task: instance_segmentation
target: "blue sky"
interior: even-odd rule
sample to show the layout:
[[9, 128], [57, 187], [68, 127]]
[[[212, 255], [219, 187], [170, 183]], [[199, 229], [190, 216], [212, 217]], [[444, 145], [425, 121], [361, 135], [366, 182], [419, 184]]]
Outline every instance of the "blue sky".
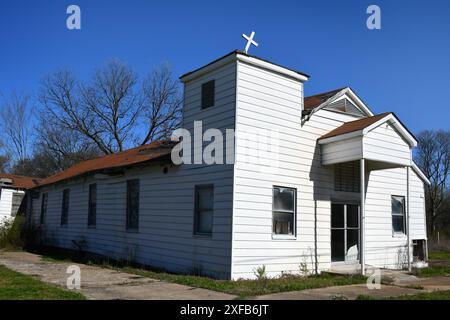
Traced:
[[[9, 1], [1, 0], [0, 6], [0, 92], [7, 94], [12, 90], [36, 95], [39, 83], [47, 74], [62, 68], [68, 68], [83, 78], [88, 77], [95, 69], [115, 57], [125, 61], [142, 76], [156, 66], [168, 60], [177, 76], [209, 62], [235, 49], [244, 49], [245, 43], [240, 34], [256, 31], [255, 39], [261, 46], [251, 49], [250, 53], [277, 63], [306, 72], [312, 78], [305, 85], [306, 95], [350, 85], [374, 112], [394, 111], [413, 132], [431, 128], [450, 129], [450, 103], [446, 95], [449, 90], [450, 58], [450, 1], [443, 0], [413, 1], [372, 1], [356, 0], [334, 1], [250, 1], [156, 1], [52, 0], [27, 1], [21, 0]], [[82, 15], [82, 31], [69, 31], [66, 27], [66, 7], [71, 4], [80, 5]], [[366, 26], [366, 8], [371, 4], [380, 5], [382, 15], [382, 30], [368, 30]]]

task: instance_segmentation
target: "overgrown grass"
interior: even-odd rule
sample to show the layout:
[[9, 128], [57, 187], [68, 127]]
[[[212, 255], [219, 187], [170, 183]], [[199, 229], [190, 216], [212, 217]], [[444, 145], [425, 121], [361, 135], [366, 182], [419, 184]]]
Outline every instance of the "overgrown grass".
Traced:
[[450, 252], [433, 252], [429, 253], [429, 260], [445, 260], [450, 261]]
[[322, 273], [321, 275], [304, 277], [290, 274], [286, 274], [277, 278], [262, 278], [259, 280], [238, 280], [234, 281], [226, 280], [218, 280], [208, 277], [195, 275], [177, 274], [167, 272], [163, 270], [150, 269], [140, 266], [132, 265], [111, 260], [83, 256], [72, 251], [51, 249], [39, 252], [43, 255], [43, 260], [48, 262], [69, 261], [94, 265], [117, 270], [128, 273], [169, 282], [217, 291], [236, 295], [242, 298], [273, 293], [302, 290], [316, 288], [357, 284], [366, 282], [366, 278], [359, 275], [350, 276], [342, 275], [334, 275], [326, 273]]
[[79, 293], [66, 290], [44, 283], [30, 276], [24, 275], [9, 269], [1, 265], [0, 266], [0, 300], [81, 300], [85, 299], [83, 295]]
[[425, 268], [417, 269], [414, 272], [414, 274], [420, 277], [444, 276], [450, 276], [450, 252], [429, 252], [429, 267]]
[[382, 298], [378, 298], [373, 296], [365, 295], [359, 295], [356, 300], [450, 300], [450, 290], [445, 290], [440, 291], [437, 291], [420, 293], [409, 295], [405, 295], [394, 297]]
[[259, 280], [238, 280], [234, 281], [226, 280], [216, 280], [211, 278], [205, 277], [185, 275], [180, 275], [163, 272], [159, 272], [131, 267], [124, 267], [122, 271], [142, 276], [161, 280], [196, 287], [198, 287], [228, 293], [244, 297], [254, 296], [280, 292], [293, 291], [334, 286], [338, 286], [363, 283], [366, 281], [366, 278], [358, 275], [353, 276], [335, 275], [324, 273], [320, 275], [304, 277], [295, 275], [286, 275], [276, 278], [271, 278]]
[[442, 276], [450, 276], [450, 266], [441, 266], [437, 265], [439, 266], [431, 266], [426, 268], [418, 269], [415, 271], [415, 275], [422, 277]]

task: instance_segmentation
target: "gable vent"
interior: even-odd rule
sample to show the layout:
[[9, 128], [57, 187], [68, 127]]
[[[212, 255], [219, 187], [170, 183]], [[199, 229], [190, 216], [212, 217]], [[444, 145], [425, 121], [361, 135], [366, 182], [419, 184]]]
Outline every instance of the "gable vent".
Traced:
[[335, 111], [343, 112], [358, 116], [365, 117], [366, 115], [351, 102], [347, 99], [344, 98], [331, 104], [327, 107], [324, 109]]

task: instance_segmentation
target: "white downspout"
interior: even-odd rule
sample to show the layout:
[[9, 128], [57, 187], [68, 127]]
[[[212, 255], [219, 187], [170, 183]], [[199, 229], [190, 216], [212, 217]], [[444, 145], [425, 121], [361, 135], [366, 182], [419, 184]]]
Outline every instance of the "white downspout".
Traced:
[[360, 230], [361, 235], [361, 269], [361, 273], [363, 276], [366, 274], [365, 267], [365, 162], [364, 158], [360, 160], [360, 181], [361, 203], [360, 207], [361, 213], [361, 227], [360, 225], [361, 231]]
[[408, 166], [406, 167], [407, 171], [407, 220], [406, 224], [407, 242], [407, 246], [408, 266], [408, 270], [411, 271], [412, 269], [412, 265], [411, 261], [412, 259], [411, 255], [410, 242], [410, 173], [409, 175], [410, 167]]

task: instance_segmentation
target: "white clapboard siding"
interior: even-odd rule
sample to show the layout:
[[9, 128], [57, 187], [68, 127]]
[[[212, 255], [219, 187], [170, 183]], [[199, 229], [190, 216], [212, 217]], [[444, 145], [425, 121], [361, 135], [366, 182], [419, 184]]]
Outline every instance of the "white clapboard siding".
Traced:
[[[392, 221], [391, 196], [405, 196], [405, 207], [407, 207], [407, 168], [394, 168], [396, 169], [375, 170], [370, 172], [367, 185], [366, 204], [366, 260], [367, 264], [377, 267], [396, 269], [407, 266], [407, 238], [405, 234], [394, 234], [392, 228]], [[410, 232], [411, 240], [416, 239], [426, 239], [424, 196], [424, 189], [423, 182], [412, 169], [409, 169], [410, 175]]]
[[[330, 268], [330, 197], [333, 186], [333, 169], [321, 166], [320, 153], [316, 140], [321, 136], [348, 121], [355, 120], [352, 116], [324, 110], [317, 112], [311, 120], [302, 126], [301, 115], [303, 96], [303, 83], [244, 64], [238, 64], [237, 130], [236, 156], [234, 188], [233, 241], [233, 278], [255, 278], [254, 270], [265, 264], [269, 276], [275, 276], [283, 272], [298, 273], [301, 264], [306, 263], [310, 272], [315, 270], [315, 245], [318, 249], [317, 258], [319, 272]], [[286, 240], [272, 238], [272, 189], [274, 185], [297, 188], [297, 238]], [[277, 154], [268, 148], [258, 153], [258, 136], [241, 135], [242, 132], [256, 132], [260, 130], [278, 131], [279, 143]], [[277, 168], [270, 167], [274, 162], [277, 158]], [[315, 240], [315, 227], [318, 236]], [[278, 95], [277, 90], [284, 91]]]
[[[48, 192], [48, 204], [44, 227], [48, 244], [68, 248], [74, 248], [73, 241], [84, 239], [87, 244], [87, 251], [109, 256], [116, 259], [127, 259], [176, 272], [186, 272], [199, 271], [220, 278], [229, 278], [231, 266], [231, 231], [233, 180], [233, 165], [183, 165], [179, 167], [168, 166], [168, 173], [164, 174], [160, 164], [127, 170], [124, 176], [120, 178], [95, 180], [91, 175], [88, 179], [78, 179], [42, 189], [39, 199], [33, 199], [33, 217], [35, 222], [39, 223], [42, 192]], [[185, 84], [185, 100], [183, 112], [183, 128], [192, 129], [194, 121], [202, 120], [203, 130], [210, 128], [233, 129], [235, 121], [235, 64], [230, 64]], [[211, 238], [204, 238], [193, 235], [194, 208], [194, 191], [197, 184], [214, 184], [214, 211], [213, 234]], [[126, 179], [140, 179], [139, 232], [126, 232]], [[97, 183], [97, 228], [88, 228], [87, 224], [89, 183]], [[201, 110], [201, 84], [215, 78], [216, 92], [214, 106], [205, 110]], [[62, 190], [70, 187], [70, 197], [68, 226], [60, 226], [61, 212]]]
[[14, 190], [6, 188], [2, 188], [0, 191], [1, 192], [0, 197], [0, 223], [3, 219], [11, 217], [12, 202], [13, 194]]
[[363, 154], [363, 148], [362, 137], [356, 137], [350, 139], [328, 143], [321, 146], [322, 163], [325, 165], [329, 165], [339, 163], [352, 161], [357, 160], [362, 158]]
[[410, 147], [406, 141], [400, 136], [396, 129], [394, 129], [392, 125], [388, 123], [384, 123], [376, 128], [367, 133], [367, 134], [364, 138], [364, 158], [367, 159], [399, 164], [404, 165], [411, 165], [411, 154]]

